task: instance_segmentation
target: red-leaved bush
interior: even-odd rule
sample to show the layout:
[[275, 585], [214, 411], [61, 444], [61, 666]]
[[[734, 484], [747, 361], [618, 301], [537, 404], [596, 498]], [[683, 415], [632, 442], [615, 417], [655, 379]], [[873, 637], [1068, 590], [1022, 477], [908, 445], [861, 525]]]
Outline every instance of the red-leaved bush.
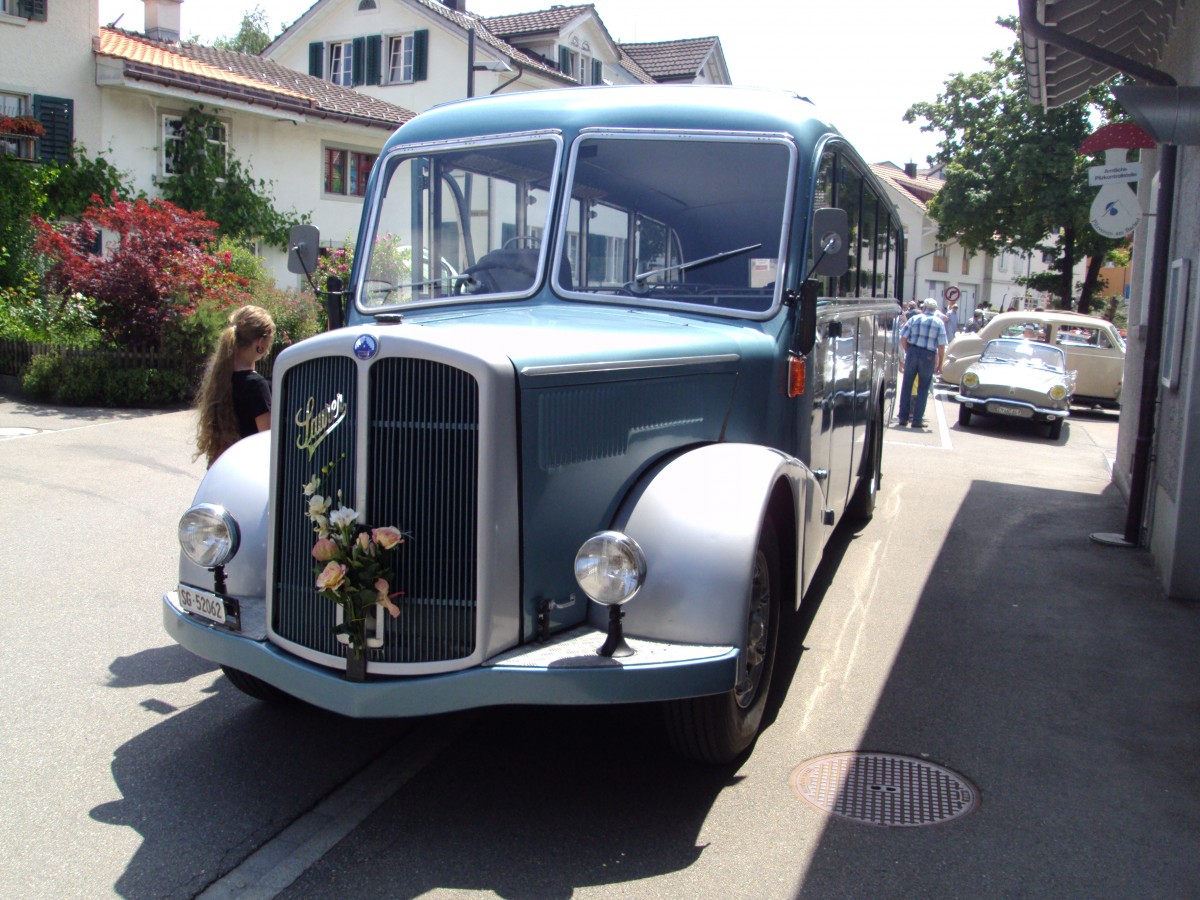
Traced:
[[[35, 217], [38, 236], [36, 247], [50, 262], [45, 277], [47, 287], [65, 295], [78, 292], [95, 299], [99, 325], [105, 334], [119, 344], [157, 348], [165, 332], [181, 318], [191, 314], [202, 297], [208, 297], [221, 306], [245, 302], [244, 279], [229, 270], [227, 260], [212, 252], [217, 226], [199, 213], [189, 212], [161, 199], [122, 201], [114, 193], [108, 206], [95, 194], [79, 222], [55, 226]], [[119, 235], [109, 255], [91, 253], [100, 227]]]

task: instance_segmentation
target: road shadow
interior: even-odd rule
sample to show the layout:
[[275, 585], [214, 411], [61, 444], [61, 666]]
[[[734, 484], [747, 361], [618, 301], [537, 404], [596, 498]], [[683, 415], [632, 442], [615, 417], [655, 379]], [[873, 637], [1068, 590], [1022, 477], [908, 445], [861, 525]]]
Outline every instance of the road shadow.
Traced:
[[[220, 677], [211, 696], [158, 722], [117, 749], [110, 769], [121, 799], [95, 806], [89, 813], [95, 821], [135, 830], [142, 843], [111, 890], [119, 896], [129, 898], [193, 897], [377, 757], [414, 725], [410, 720], [351, 720], [298, 703], [275, 706], [250, 700]], [[192, 677], [211, 664], [189, 662], [166, 649], [120, 659], [111, 666], [116, 686], [167, 683]], [[154, 676], [148, 669], [160, 662], [166, 671]]]
[[1089, 540], [1090, 533], [1119, 531], [1124, 512], [1119, 493], [1111, 486], [1100, 495], [976, 480], [969, 489], [932, 567], [859, 749], [926, 758], [967, 776], [982, 792], [982, 806], [961, 820], [925, 828], [883, 828], [829, 816], [802, 886], [802, 896], [1043, 897], [1179, 896], [1200, 883], [1195, 837], [1200, 831], [1200, 776], [1193, 760], [1200, 741], [1200, 606], [1165, 599], [1145, 552], [1101, 546]]
[[655, 707], [640, 706], [571, 708], [515, 707], [484, 710], [471, 730], [358, 828], [279, 896], [310, 899], [355, 896], [415, 898], [433, 891], [479, 891], [506, 898], [569, 898], [585, 887], [631, 883], [686, 869], [698, 861], [706, 849], [698, 837], [718, 794], [738, 781], [737, 766], [709, 766], [684, 762], [670, 753], [662, 739]]

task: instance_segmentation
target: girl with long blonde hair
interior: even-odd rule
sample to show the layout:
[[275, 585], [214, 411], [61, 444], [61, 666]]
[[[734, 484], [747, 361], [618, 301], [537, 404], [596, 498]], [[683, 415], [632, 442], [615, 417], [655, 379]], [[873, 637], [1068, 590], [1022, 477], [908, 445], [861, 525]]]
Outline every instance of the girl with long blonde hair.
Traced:
[[196, 458], [205, 454], [210, 467], [219, 455], [241, 438], [270, 428], [271, 395], [269, 382], [255, 371], [255, 363], [269, 352], [274, 338], [275, 324], [269, 313], [260, 307], [248, 305], [234, 311], [209, 358], [197, 396], [198, 421]]

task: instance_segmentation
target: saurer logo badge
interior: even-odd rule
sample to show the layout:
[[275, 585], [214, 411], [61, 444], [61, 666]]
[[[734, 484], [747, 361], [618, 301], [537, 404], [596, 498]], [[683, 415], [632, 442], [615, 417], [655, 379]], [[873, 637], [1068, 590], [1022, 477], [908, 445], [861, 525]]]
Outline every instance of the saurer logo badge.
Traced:
[[310, 397], [305, 405], [295, 413], [294, 420], [299, 432], [296, 438], [296, 447], [301, 450], [307, 450], [310, 460], [316, 449], [325, 439], [346, 418], [348, 406], [340, 392], [334, 399], [318, 409], [314, 398]]

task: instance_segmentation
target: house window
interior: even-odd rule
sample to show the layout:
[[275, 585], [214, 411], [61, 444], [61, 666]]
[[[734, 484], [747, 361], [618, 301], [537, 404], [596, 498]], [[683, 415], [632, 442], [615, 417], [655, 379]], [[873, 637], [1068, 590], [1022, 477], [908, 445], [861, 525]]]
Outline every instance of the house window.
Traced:
[[325, 151], [324, 174], [324, 193], [347, 196], [365, 196], [368, 177], [378, 155], [357, 152], [342, 148], [327, 147]]
[[560, 71], [574, 78], [581, 84], [603, 84], [602, 64], [587, 54], [575, 51], [568, 47], [559, 45], [559, 67]]
[[414, 35], [395, 36], [389, 39], [388, 73], [387, 83], [408, 83], [414, 81]]
[[348, 42], [333, 43], [329, 45], [329, 80], [336, 84], [349, 87], [353, 87], [353, 42]]
[[376, 0], [360, 0], [358, 7], [358, 11], [372, 11], [377, 9]]
[[[165, 175], [179, 174], [180, 169], [179, 158], [184, 125], [184, 117], [166, 115], [162, 116], [162, 170]], [[228, 155], [228, 130], [225, 123], [217, 121], [208, 123], [206, 137], [206, 153], [212, 153], [219, 161], [222, 172]]]
[[948, 272], [948, 258], [946, 244], [935, 244], [934, 255], [932, 259], [932, 268], [934, 272], [940, 272], [944, 273]]
[[970, 266], [972, 255], [968, 251], [964, 249], [962, 263], [962, 275], [970, 275]]
[[1007, 251], [1002, 251], [998, 258], [998, 270], [1001, 272], [1007, 272], [1008, 268], [1008, 255]]
[[[23, 95], [0, 93], [0, 154], [23, 159], [33, 159], [36, 136], [25, 133], [24, 120], [29, 120], [29, 109], [28, 98]], [[6, 124], [1, 120], [10, 120]]]

